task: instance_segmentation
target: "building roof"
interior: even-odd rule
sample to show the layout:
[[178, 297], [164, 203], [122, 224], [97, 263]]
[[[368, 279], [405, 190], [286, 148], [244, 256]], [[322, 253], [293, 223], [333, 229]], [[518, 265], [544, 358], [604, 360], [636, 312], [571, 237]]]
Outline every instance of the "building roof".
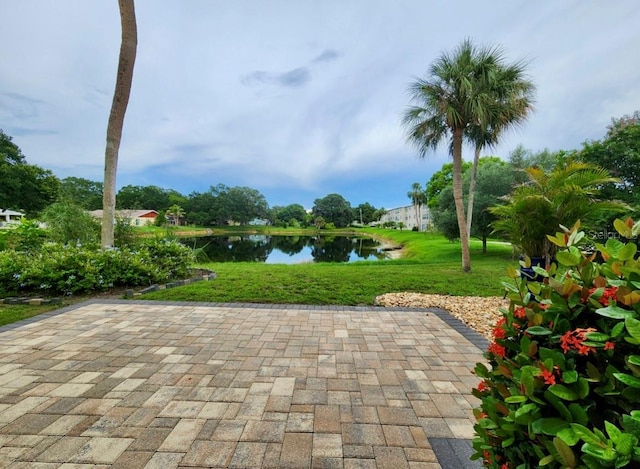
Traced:
[[11, 216], [24, 216], [24, 213], [11, 210], [0, 209], [0, 216], [4, 216], [8, 215]]
[[[115, 216], [122, 218], [134, 219], [137, 218], [142, 218], [149, 215], [157, 216], [158, 212], [154, 210], [115, 210]], [[103, 218], [103, 210], [94, 210], [89, 212], [93, 216], [97, 218]]]

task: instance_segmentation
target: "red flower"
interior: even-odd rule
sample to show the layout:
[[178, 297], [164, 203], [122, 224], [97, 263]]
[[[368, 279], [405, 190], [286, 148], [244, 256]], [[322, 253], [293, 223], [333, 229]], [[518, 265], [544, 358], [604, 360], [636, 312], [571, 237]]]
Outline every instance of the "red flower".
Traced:
[[488, 347], [488, 352], [492, 353], [494, 355], [504, 358], [506, 354], [506, 350], [504, 346], [499, 345], [495, 343], [493, 343]]
[[478, 414], [476, 418], [478, 420], [480, 420], [488, 417], [488, 414], [484, 412], [482, 412]]
[[542, 377], [545, 383], [551, 385], [556, 384], [555, 376], [554, 376], [553, 372], [548, 370], [543, 366], [541, 366], [542, 373]]
[[615, 343], [613, 342], [607, 341], [604, 346], [604, 350], [613, 350], [615, 346]]
[[491, 464], [491, 455], [488, 450], [483, 450], [483, 457], [486, 464]]
[[[616, 300], [617, 287], [606, 287], [603, 292], [598, 302], [604, 306], [608, 306], [611, 300]], [[597, 288], [591, 288], [589, 291], [589, 295], [592, 296], [594, 292], [598, 290]]]
[[581, 355], [587, 355], [591, 352], [595, 352], [595, 348], [584, 345], [583, 343], [586, 338], [586, 333], [597, 331], [593, 328], [578, 328], [575, 330], [566, 332], [560, 339], [560, 344], [565, 354], [572, 349], [576, 350]]
[[515, 308], [514, 313], [514, 317], [520, 319], [526, 319], [526, 313], [525, 308], [520, 306], [520, 307]]
[[500, 469], [509, 469], [509, 467], [510, 467], [508, 463], [504, 463], [502, 464]]

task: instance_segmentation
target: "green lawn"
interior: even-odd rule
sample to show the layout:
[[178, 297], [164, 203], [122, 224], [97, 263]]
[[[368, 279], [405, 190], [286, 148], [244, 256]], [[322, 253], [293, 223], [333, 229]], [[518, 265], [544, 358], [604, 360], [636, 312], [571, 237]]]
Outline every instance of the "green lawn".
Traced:
[[[500, 281], [505, 275], [507, 265], [514, 265], [510, 244], [489, 242], [488, 253], [481, 253], [481, 242], [473, 240], [471, 244], [472, 273], [462, 273], [459, 244], [448, 242], [442, 235], [393, 230], [363, 229], [357, 231], [385, 239], [391, 244], [403, 245], [403, 259], [379, 261], [365, 261], [346, 264], [334, 264], [330, 263], [286, 265], [253, 263], [213, 263], [200, 265], [218, 273], [217, 279], [142, 295], [140, 299], [189, 301], [335, 305], [371, 305], [376, 296], [385, 293], [406, 291], [455, 295], [491, 296], [502, 295], [504, 291]], [[0, 325], [7, 324], [54, 309], [58, 306], [0, 305]], [[316, 234], [315, 230], [297, 230], [297, 234]], [[256, 232], [267, 232], [268, 228], [258, 226]], [[65, 305], [74, 302], [72, 298], [65, 300]], [[240, 228], [233, 228], [233, 232], [240, 233]]]
[[42, 306], [20, 305], [8, 305], [0, 304], [0, 326], [13, 323], [18, 321], [24, 319], [34, 316], [59, 308], [65, 305], [46, 305]]
[[405, 258], [396, 260], [355, 262], [347, 264], [334, 264], [328, 263], [314, 264], [280, 265], [253, 263], [211, 263], [201, 265], [216, 272], [219, 277], [214, 280], [147, 294], [142, 299], [189, 301], [354, 305], [371, 305], [376, 296], [384, 293], [405, 291], [457, 295], [492, 296], [501, 295], [504, 291], [500, 281], [508, 264], [513, 264], [510, 245], [500, 243], [491, 243], [486, 254], [482, 254], [480, 242], [472, 241], [472, 273], [462, 273], [459, 244], [449, 242], [440, 235], [419, 233], [407, 231], [365, 229], [361, 231], [384, 238], [405, 247]]

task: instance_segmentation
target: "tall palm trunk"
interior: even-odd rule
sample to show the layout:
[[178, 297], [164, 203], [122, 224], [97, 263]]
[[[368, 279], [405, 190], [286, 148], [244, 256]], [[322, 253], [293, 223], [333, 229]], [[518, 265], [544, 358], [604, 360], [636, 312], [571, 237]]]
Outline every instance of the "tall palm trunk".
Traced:
[[137, 30], [134, 4], [134, 0], [118, 0], [121, 22], [122, 36], [115, 90], [108, 122], [105, 156], [103, 200], [103, 215], [101, 237], [101, 247], [105, 248], [112, 247], [114, 242], [115, 191], [118, 156], [124, 119], [130, 95], [137, 45]]
[[463, 197], [462, 178], [462, 149], [463, 129], [455, 129], [453, 133], [453, 192], [459, 229], [462, 254], [462, 268], [465, 273], [471, 270], [469, 246], [469, 239], [467, 235], [467, 230]]
[[481, 145], [477, 144], [475, 148], [474, 160], [473, 162], [469, 188], [468, 198], [468, 202], [466, 218], [466, 227], [467, 239], [470, 241], [473, 212], [474, 199], [478, 165], [480, 156], [481, 149]]

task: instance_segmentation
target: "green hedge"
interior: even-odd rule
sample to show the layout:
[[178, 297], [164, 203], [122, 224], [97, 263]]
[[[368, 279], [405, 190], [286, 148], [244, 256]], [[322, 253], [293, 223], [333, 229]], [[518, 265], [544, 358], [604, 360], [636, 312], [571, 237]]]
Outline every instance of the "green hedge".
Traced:
[[22, 252], [10, 250], [0, 252], [0, 296], [37, 294], [42, 295], [68, 295], [85, 292], [102, 291], [115, 287], [128, 286], [144, 286], [189, 276], [189, 266], [195, 261], [191, 249], [174, 240], [153, 239], [133, 248], [116, 248], [108, 250], [98, 250], [90, 247], [45, 243], [38, 249]]

